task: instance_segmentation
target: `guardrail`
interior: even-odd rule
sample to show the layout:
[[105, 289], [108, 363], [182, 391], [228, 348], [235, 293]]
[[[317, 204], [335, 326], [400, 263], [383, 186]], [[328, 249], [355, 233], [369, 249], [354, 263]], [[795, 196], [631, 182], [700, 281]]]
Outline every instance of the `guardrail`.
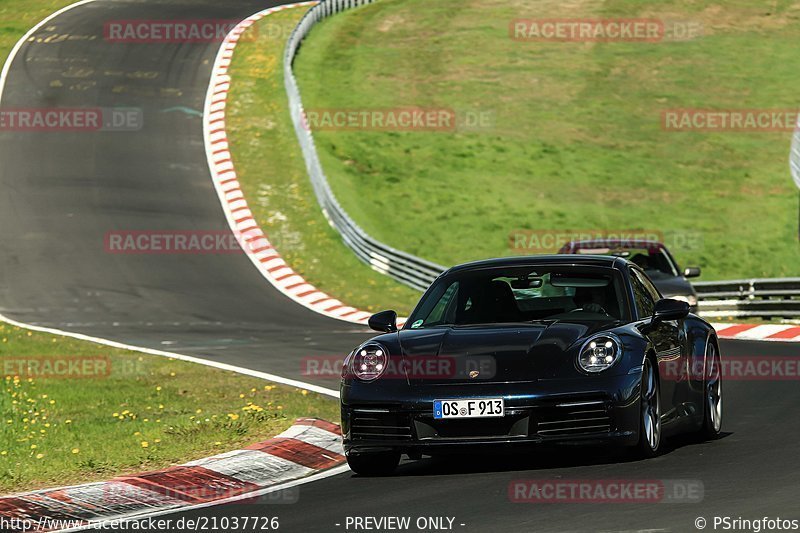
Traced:
[[800, 318], [800, 278], [783, 278], [773, 279], [757, 278], [745, 280], [697, 282], [693, 284], [698, 293], [698, 310], [703, 317], [729, 317]]
[[336, 200], [321, 166], [312, 133], [306, 123], [304, 109], [297, 82], [292, 69], [294, 59], [303, 40], [315, 25], [325, 18], [346, 10], [372, 3], [375, 0], [322, 0], [318, 5], [308, 11], [291, 35], [287, 43], [284, 60], [284, 75], [291, 116], [315, 194], [325, 216], [329, 222], [341, 235], [346, 245], [364, 262], [374, 269], [418, 290], [424, 291], [446, 268], [389, 246], [372, 238], [352, 220]]

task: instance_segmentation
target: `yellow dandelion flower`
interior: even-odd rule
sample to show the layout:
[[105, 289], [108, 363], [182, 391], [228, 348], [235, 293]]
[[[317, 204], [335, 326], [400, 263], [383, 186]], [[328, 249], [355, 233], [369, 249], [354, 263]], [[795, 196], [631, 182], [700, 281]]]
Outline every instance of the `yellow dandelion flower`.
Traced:
[[44, 454], [40, 453], [36, 455], [36, 459], [42, 459], [44, 456]]
[[156, 443], [160, 443], [161, 441], [161, 439], [158, 439], [158, 438], [153, 441]]
[[147, 448], [149, 447], [149, 443], [146, 441], [142, 441], [141, 443], [141, 447], [143, 448]]
[[80, 453], [80, 450], [77, 448], [75, 448], [71, 450], [72, 455], [73, 454], [77, 454]]
[[30, 449], [36, 449], [38, 446], [36, 444], [32, 444], [30, 447]]
[[72, 423], [72, 421], [68, 419], [67, 421], [66, 419], [64, 423], [67, 424], [67, 425]]
[[156, 391], [161, 391], [162, 389], [162, 387], [161, 386], [157, 386], [156, 389]]
[[1, 453], [0, 451], [0, 456], [6, 456], [8, 452], [6, 451], [2, 451]]
[[304, 389], [300, 391], [301, 395], [306, 396], [308, 395], [308, 391]]

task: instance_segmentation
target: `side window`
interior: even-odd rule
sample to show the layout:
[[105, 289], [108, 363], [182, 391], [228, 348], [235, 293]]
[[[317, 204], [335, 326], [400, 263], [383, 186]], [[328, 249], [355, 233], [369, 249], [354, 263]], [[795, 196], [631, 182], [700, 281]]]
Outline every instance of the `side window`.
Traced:
[[640, 276], [640, 280], [649, 294], [652, 298], [655, 303], [662, 298], [657, 288], [653, 284], [647, 276]]
[[428, 315], [425, 320], [425, 325], [436, 325], [442, 323], [447, 314], [453, 314], [455, 307], [453, 304], [457, 301], [457, 295], [459, 283], [458, 282], [454, 282], [446, 289], [442, 296]]
[[630, 269], [631, 279], [635, 302], [636, 307], [640, 318], [645, 318], [652, 315], [654, 310], [655, 300], [648, 290], [646, 289], [639, 273], [635, 269]]

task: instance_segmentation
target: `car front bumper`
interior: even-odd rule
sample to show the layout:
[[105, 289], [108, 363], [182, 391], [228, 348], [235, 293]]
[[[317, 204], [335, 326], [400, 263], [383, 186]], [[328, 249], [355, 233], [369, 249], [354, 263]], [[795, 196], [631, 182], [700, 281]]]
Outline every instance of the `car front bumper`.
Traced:
[[[638, 441], [640, 418], [639, 394], [642, 372], [633, 371], [629, 374], [614, 376], [596, 376], [572, 380], [544, 380], [523, 383], [473, 384], [466, 386], [431, 385], [413, 386], [403, 383], [345, 383], [342, 387], [342, 427], [345, 451], [350, 454], [396, 451], [413, 454], [427, 454], [482, 447], [527, 445], [550, 443], [584, 443], [607, 442], [622, 446], [633, 445]], [[437, 420], [433, 418], [433, 400], [504, 397], [506, 416], [499, 418], [482, 418]]]

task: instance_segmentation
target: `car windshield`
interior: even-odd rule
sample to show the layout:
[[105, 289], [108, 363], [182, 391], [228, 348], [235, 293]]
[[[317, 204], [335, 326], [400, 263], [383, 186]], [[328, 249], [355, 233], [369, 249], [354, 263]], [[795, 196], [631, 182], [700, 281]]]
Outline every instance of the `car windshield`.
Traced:
[[444, 326], [532, 322], [554, 320], [615, 322], [628, 319], [621, 277], [615, 271], [604, 268], [578, 268], [574, 267], [532, 267], [494, 268], [457, 272], [439, 279], [426, 294], [408, 321], [406, 327], [410, 329]]
[[581, 248], [576, 252], [580, 254], [605, 255], [613, 255], [626, 258], [636, 264], [646, 272], [650, 277], [678, 276], [678, 270], [673, 260], [663, 247], [652, 246], [654, 247], [620, 248]]

